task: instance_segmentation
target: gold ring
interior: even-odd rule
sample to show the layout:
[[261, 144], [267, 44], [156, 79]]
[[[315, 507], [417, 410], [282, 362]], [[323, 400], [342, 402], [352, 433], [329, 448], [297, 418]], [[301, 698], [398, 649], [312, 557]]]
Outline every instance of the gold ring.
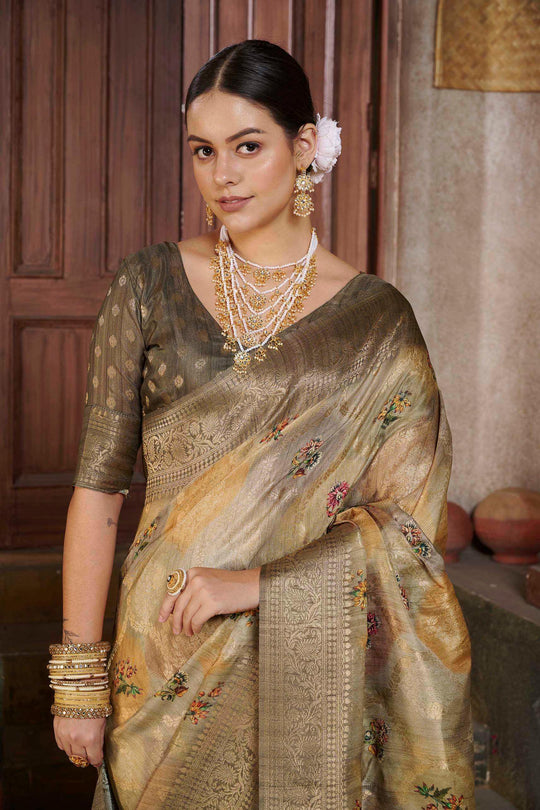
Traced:
[[89, 761], [85, 758], [77, 755], [71, 755], [68, 760], [78, 767], [82, 767], [83, 768], [88, 766], [89, 765]]
[[177, 596], [183, 591], [187, 583], [187, 573], [182, 567], [169, 574], [167, 578], [167, 591], [170, 596]]

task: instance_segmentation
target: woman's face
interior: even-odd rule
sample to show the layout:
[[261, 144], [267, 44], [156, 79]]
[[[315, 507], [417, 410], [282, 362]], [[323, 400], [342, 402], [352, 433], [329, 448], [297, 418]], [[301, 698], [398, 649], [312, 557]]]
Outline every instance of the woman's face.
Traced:
[[[309, 166], [315, 154], [316, 146], [316, 127], [306, 123], [292, 145], [282, 129], [266, 110], [239, 96], [212, 90], [195, 99], [188, 109], [187, 118], [188, 143], [192, 153], [195, 179], [205, 201], [229, 231], [240, 232], [263, 226], [278, 218], [293, 219], [293, 190], [297, 169]], [[238, 197], [249, 198], [248, 202], [236, 209], [221, 207], [219, 200], [223, 197]]]

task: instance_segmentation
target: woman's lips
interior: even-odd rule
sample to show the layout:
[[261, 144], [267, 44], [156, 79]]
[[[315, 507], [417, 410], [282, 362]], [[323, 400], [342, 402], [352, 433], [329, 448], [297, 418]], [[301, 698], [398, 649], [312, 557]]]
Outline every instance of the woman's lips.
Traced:
[[230, 212], [238, 210], [244, 207], [253, 197], [249, 197], [245, 198], [227, 201], [223, 200], [218, 200], [218, 202], [221, 207], [223, 211]]

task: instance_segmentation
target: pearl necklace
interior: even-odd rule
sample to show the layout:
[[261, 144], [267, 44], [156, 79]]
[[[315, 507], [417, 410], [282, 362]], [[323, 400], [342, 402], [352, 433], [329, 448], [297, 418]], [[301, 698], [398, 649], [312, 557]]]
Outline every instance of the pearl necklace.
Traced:
[[[223, 349], [234, 352], [234, 369], [240, 373], [245, 373], [251, 361], [250, 352], [258, 362], [266, 358], [266, 349], [278, 349], [282, 342], [277, 336], [278, 332], [295, 321], [295, 313], [303, 309], [304, 301], [314, 283], [317, 273], [314, 255], [318, 242], [314, 227], [307, 253], [297, 261], [282, 265], [264, 266], [245, 259], [233, 250], [226, 226], [222, 224], [219, 239], [215, 247], [216, 257], [211, 260], [216, 296], [216, 306], [220, 323], [225, 330], [221, 333], [226, 339]], [[270, 289], [262, 290], [245, 277], [252, 266], [254, 279], [261, 284], [266, 283], [271, 276], [278, 283]], [[295, 269], [288, 278], [284, 269], [293, 265]], [[262, 317], [268, 314], [266, 321]]]

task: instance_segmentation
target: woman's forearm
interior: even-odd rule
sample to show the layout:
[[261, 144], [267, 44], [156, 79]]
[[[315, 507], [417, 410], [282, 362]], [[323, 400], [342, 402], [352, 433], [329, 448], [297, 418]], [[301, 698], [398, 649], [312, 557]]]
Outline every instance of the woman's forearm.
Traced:
[[75, 486], [68, 510], [64, 543], [63, 562], [63, 643], [78, 643], [102, 640], [104, 614], [113, 565], [116, 542], [118, 520], [124, 497], [121, 493], [110, 494]]

